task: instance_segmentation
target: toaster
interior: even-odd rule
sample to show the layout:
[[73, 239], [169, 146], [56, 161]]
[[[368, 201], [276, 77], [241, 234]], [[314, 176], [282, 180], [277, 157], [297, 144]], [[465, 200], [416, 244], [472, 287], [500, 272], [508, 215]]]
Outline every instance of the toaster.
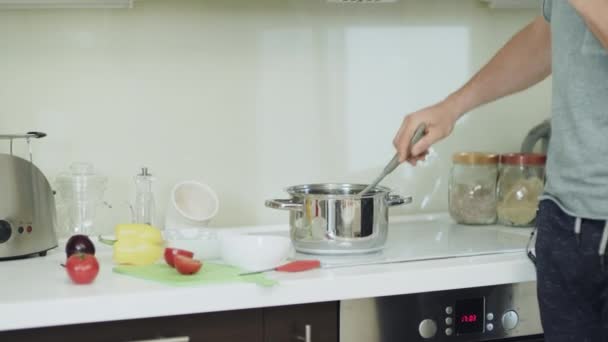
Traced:
[[[40, 132], [31, 132], [23, 135], [0, 135], [0, 140], [7, 140], [10, 144], [10, 154], [0, 154], [0, 260], [12, 259], [36, 255], [45, 256], [48, 250], [57, 247], [56, 224], [56, 212], [54, 194], [46, 177], [33, 163], [30, 143], [32, 139], [38, 139], [47, 135]], [[27, 142], [29, 153], [29, 160], [13, 155], [13, 141], [23, 139]]]

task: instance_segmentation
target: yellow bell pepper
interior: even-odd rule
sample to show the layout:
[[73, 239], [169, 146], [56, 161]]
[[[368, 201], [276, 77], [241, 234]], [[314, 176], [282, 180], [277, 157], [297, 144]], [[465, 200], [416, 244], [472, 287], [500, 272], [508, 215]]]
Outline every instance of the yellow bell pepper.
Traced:
[[164, 250], [164, 243], [160, 230], [152, 226], [144, 224], [120, 224], [115, 227], [115, 234], [116, 240], [108, 240], [100, 237], [101, 242], [113, 245], [113, 261], [118, 264], [137, 265], [145, 265], [152, 264], [161, 258]]

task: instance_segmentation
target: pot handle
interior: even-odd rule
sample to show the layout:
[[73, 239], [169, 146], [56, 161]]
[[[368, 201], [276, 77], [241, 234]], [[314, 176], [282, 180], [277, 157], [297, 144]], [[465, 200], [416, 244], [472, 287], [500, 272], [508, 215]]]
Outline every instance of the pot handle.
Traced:
[[387, 206], [391, 207], [393, 206], [397, 206], [406, 204], [410, 204], [412, 202], [412, 198], [411, 196], [403, 197], [399, 195], [393, 194], [389, 194], [387, 197], [386, 202]]
[[292, 199], [271, 199], [273, 200], [268, 200], [265, 202], [265, 206], [269, 208], [283, 210], [303, 211], [303, 204], [301, 203], [296, 202]]

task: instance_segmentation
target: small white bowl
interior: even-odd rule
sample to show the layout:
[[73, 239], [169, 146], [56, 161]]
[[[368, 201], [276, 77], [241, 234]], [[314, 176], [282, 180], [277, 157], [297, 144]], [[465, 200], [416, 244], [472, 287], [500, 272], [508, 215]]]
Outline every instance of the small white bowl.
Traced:
[[228, 264], [250, 271], [270, 269], [279, 266], [284, 263], [289, 255], [291, 248], [291, 240], [287, 237], [267, 235], [253, 235], [234, 233], [223, 233], [220, 237], [221, 254], [222, 260]]
[[167, 242], [167, 247], [183, 249], [194, 253], [194, 257], [201, 260], [218, 259], [221, 257], [220, 246], [220, 234], [214, 231], [195, 229], [191, 229], [187, 230], [182, 230], [164, 231], [164, 235]]
[[195, 181], [184, 181], [175, 185], [171, 191], [165, 219], [165, 227], [168, 229], [178, 229], [182, 228], [195, 227], [199, 228], [208, 226], [209, 222], [216, 216], [219, 210], [219, 199], [215, 191], [210, 187], [203, 183]]

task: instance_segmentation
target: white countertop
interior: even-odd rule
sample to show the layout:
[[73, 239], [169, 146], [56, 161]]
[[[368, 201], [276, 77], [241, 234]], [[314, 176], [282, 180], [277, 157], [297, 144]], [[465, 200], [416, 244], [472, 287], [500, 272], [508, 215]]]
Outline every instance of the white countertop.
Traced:
[[[271, 273], [271, 277], [278, 280], [279, 284], [270, 288], [244, 283], [190, 287], [174, 287], [112, 273], [111, 250], [96, 243], [101, 269], [95, 283], [88, 285], [73, 285], [60, 263], [64, 262], [65, 257], [62, 249], [55, 249], [46, 257], [0, 262], [0, 331], [62, 325], [219, 311], [383, 296], [522, 282], [535, 281], [535, 269], [524, 253], [514, 253], [379, 265], [371, 265], [348, 268], [322, 269], [295, 274]], [[506, 231], [528, 236], [529, 230], [495, 227], [499, 231]], [[287, 226], [259, 227], [264, 231], [287, 231]], [[405, 221], [428, 220], [428, 215], [406, 218]]]

